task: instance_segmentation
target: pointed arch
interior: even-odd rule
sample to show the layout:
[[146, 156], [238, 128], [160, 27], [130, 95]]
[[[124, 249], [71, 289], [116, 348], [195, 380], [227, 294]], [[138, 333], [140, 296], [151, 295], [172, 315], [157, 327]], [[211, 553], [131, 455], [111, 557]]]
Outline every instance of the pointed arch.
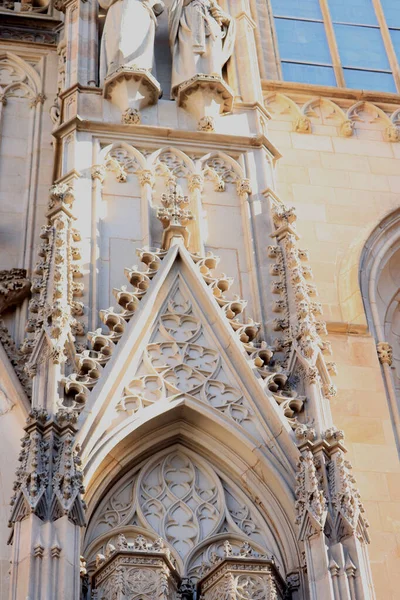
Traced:
[[230, 183], [236, 183], [244, 178], [243, 169], [235, 159], [222, 151], [215, 151], [207, 154], [200, 158], [199, 163], [201, 172], [206, 176], [209, 171], [215, 179], [215, 172], [220, 180], [225, 184]]
[[326, 118], [338, 118], [342, 122], [346, 120], [346, 115], [342, 108], [330, 99], [323, 97], [313, 97], [304, 104], [301, 111], [305, 116], [315, 117], [319, 116], [315, 113], [314, 109], [318, 107], [327, 107], [331, 109], [331, 114]]
[[383, 125], [383, 134], [386, 141], [393, 142], [398, 142], [400, 139], [400, 130], [398, 124], [398, 116], [395, 112], [390, 116], [382, 109], [375, 104], [365, 101], [359, 101], [350, 107], [347, 112], [347, 116], [349, 120], [355, 123], [358, 122], [367, 122], [361, 115], [362, 111], [372, 116], [369, 123], [378, 123]]
[[[140, 304], [123, 337], [107, 363], [104, 373], [88, 399], [80, 418], [82, 425], [79, 437], [84, 457], [89, 458], [99, 440], [103, 440], [107, 431], [115, 430], [115, 426], [108, 428], [111, 422], [117, 424], [118, 406], [124, 388], [135, 376], [142, 380], [146, 373], [162, 374], [160, 386], [168, 386], [169, 391], [164, 390], [159, 401], [137, 412], [137, 425], [149, 418], [142, 415], [157, 415], [157, 404], [162, 403], [166, 409], [170, 404], [175, 405], [188, 395], [205, 413], [213, 414], [215, 421], [236, 423], [236, 431], [242, 431], [251, 445], [256, 446], [267, 441], [272, 436], [279, 435], [281, 449], [276, 448], [276, 457], [285, 463], [290, 456], [287, 468], [292, 469], [297, 459], [297, 454], [289, 424], [283, 416], [261, 377], [251, 367], [240, 341], [224, 318], [215, 302], [211, 291], [198, 274], [190, 257], [185, 250], [174, 247], [164, 259], [154, 282]], [[191, 381], [199, 379], [199, 385], [180, 388], [173, 385], [173, 380], [181, 375], [163, 363], [171, 351], [176, 357], [178, 371], [190, 365]], [[182, 339], [165, 332], [165, 318], [168, 327], [174, 327], [174, 323], [182, 323], [186, 332]], [[176, 292], [179, 305], [188, 297], [188, 307], [179, 309], [184, 311], [182, 315], [176, 314], [169, 307], [174, 305]], [[133, 422], [124, 408], [119, 414], [124, 417], [125, 423]], [[157, 355], [151, 356], [154, 351], [161, 352], [163, 366], [159, 366]], [[202, 355], [206, 357], [205, 365], [196, 367], [196, 360], [203, 361]], [[142, 402], [146, 400], [146, 392], [136, 393]], [[194, 352], [200, 359], [192, 359], [187, 353]], [[266, 423], [262, 427], [256, 423]], [[189, 363], [183, 355], [188, 356]], [[189, 347], [181, 345], [188, 343]]]
[[360, 114], [364, 111], [371, 115], [372, 119], [370, 122], [378, 121], [380, 118], [387, 126], [391, 124], [390, 118], [381, 108], [374, 104], [370, 102], [366, 101], [359, 101], [350, 107], [347, 112], [347, 117], [352, 120], [357, 121], [365, 121]]
[[159, 171], [161, 175], [167, 176], [171, 175], [177, 178], [186, 178], [196, 172], [194, 163], [185, 152], [171, 146], [160, 149], [151, 154], [148, 159], [149, 168], [156, 173]]
[[[1, 94], [5, 96], [9, 95], [12, 90], [20, 89], [25, 90], [29, 97], [33, 99], [42, 91], [42, 86], [40, 77], [33, 67], [20, 57], [13, 53], [8, 51], [0, 51], [0, 89]], [[8, 73], [8, 84], [5, 73]], [[3, 70], [3, 78], [1, 75]]]
[[[174, 420], [160, 428], [149, 427], [145, 433], [128, 437], [98, 468], [89, 481], [86, 476], [88, 511], [88, 537], [84, 545], [92, 553], [124, 527], [131, 527], [131, 533], [142, 533], [145, 529], [147, 538], [162, 537], [171, 543], [163, 530], [145, 516], [146, 507], [138, 508], [138, 503], [147, 502], [146, 497], [139, 493], [143, 479], [153, 473], [151, 480], [155, 486], [154, 469], [162, 457], [171, 456], [178, 452], [190, 457], [205, 469], [204, 475], [207, 489], [209, 485], [206, 478], [217, 479], [213, 485], [213, 503], [217, 512], [210, 533], [204, 532], [187, 552], [181, 552], [180, 569], [185, 565], [190, 568], [198, 551], [226, 538], [243, 542], [249, 541], [256, 551], [273, 553], [283, 574], [299, 568], [301, 552], [296, 539], [293, 488], [268, 470], [268, 461], [262, 458], [255, 462], [253, 457], [250, 462], [239, 453], [234, 453], [223, 443], [195, 423], [189, 423], [181, 411], [176, 411]], [[110, 504], [109, 499], [119, 490], [124, 490], [130, 481], [130, 489], [122, 493], [127, 505], [122, 518], [111, 516], [108, 520], [111, 526], [102, 526], [99, 530], [95, 524], [99, 514], [112, 512], [118, 499]], [[248, 523], [234, 523], [229, 515], [234, 514], [236, 504], [246, 506], [248, 511]], [[151, 492], [149, 502], [155, 493], [154, 503], [159, 492]], [[233, 497], [227, 500], [226, 493]], [[228, 523], [223, 515], [227, 513]], [[225, 507], [228, 500], [230, 507]]]
[[277, 114], [291, 114], [297, 119], [302, 116], [301, 108], [289, 97], [284, 94], [280, 93], [274, 93], [268, 95], [264, 98], [266, 106], [273, 112], [271, 108], [271, 104], [276, 103], [280, 105], [283, 109]]
[[400, 413], [399, 409], [400, 389], [400, 355], [398, 342], [400, 335], [400, 286], [399, 282], [400, 266], [400, 209], [396, 209], [384, 218], [372, 231], [362, 249], [360, 260], [360, 287], [369, 328], [376, 341], [378, 354], [382, 367], [392, 424], [399, 453], [400, 451]]
[[105, 165], [108, 170], [118, 171], [117, 162], [125, 174], [129, 173], [136, 173], [142, 170], [146, 169], [146, 160], [142, 153], [133, 146], [123, 141], [119, 142], [115, 142], [103, 148], [102, 149], [99, 155], [99, 165]]
[[301, 111], [305, 119], [311, 117], [318, 117], [318, 116], [314, 109], [319, 107], [321, 111], [321, 117], [323, 121], [323, 116], [322, 112], [325, 107], [331, 111], [326, 117], [328, 119], [335, 119], [339, 121], [340, 135], [345, 137], [349, 137], [353, 134], [354, 126], [354, 122], [349, 118], [341, 107], [330, 99], [323, 97], [314, 97], [305, 103], [302, 108]]

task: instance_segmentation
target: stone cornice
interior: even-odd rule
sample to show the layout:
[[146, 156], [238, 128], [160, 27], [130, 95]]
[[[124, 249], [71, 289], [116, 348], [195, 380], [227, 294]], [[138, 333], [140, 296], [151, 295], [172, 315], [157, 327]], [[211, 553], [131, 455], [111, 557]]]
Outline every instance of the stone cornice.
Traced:
[[0, 44], [21, 44], [36, 48], [42, 48], [47, 50], [51, 47], [56, 47], [58, 40], [58, 33], [62, 25], [60, 20], [50, 16], [44, 15], [23, 13], [0, 12], [1, 25], [0, 32]]
[[119, 139], [135, 140], [137, 142], [151, 141], [158, 144], [163, 140], [173, 143], [183, 142], [210, 149], [214, 148], [223, 149], [235, 149], [239, 151], [251, 148], [266, 148], [275, 160], [281, 157], [280, 152], [265, 135], [249, 136], [242, 136], [219, 133], [181, 130], [158, 126], [115, 124], [99, 121], [89, 121], [76, 116], [58, 127], [51, 134], [58, 140], [73, 131], [88, 131], [94, 134], [105, 134], [109, 135], [122, 134]]
[[378, 104], [384, 104], [394, 108], [400, 106], [400, 94], [343, 88], [334, 87], [290, 82], [278, 80], [262, 80], [262, 86], [263, 92], [277, 92], [288, 95], [305, 96], [309, 96], [316, 97], [320, 96], [330, 98], [337, 100], [350, 100], [351, 102], [360, 101], [366, 101]]

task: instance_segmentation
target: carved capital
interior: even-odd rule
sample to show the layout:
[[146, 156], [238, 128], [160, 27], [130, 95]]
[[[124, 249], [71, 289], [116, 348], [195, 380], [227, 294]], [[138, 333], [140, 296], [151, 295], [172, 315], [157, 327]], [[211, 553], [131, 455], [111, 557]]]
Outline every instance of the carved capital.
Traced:
[[91, 170], [91, 176], [93, 180], [97, 179], [102, 183], [103, 183], [105, 178], [106, 172], [106, 166], [104, 165], [94, 165]]
[[30, 105], [31, 108], [33, 108], [37, 106], [38, 104], [42, 104], [42, 106], [47, 98], [44, 93], [41, 93], [39, 94], [31, 100]]
[[392, 365], [393, 355], [393, 351], [392, 347], [389, 343], [385, 342], [379, 342], [377, 345], [377, 351], [379, 360], [381, 364], [387, 364], [390, 366]]
[[310, 119], [306, 116], [302, 116], [297, 119], [297, 120], [294, 125], [294, 128], [296, 132], [301, 133], [305, 133], [307, 134], [312, 132], [312, 127]]
[[190, 193], [192, 193], [196, 190], [202, 190], [203, 185], [204, 183], [204, 179], [203, 175], [195, 173], [190, 176], [188, 184]]
[[50, 189], [50, 194], [48, 207], [50, 211], [60, 209], [64, 206], [70, 208], [73, 203], [75, 198], [73, 188], [68, 184], [63, 182], [63, 183], [54, 184]]
[[139, 174], [139, 181], [141, 186], [148, 185], [149, 185], [153, 188], [155, 181], [154, 173], [152, 171], [148, 170], [141, 170]]
[[342, 123], [340, 127], [340, 135], [344, 137], [350, 137], [353, 135], [355, 124], [352, 120], [347, 119], [342, 122]]
[[238, 195], [243, 195], [245, 194], [250, 195], [252, 194], [252, 190], [250, 180], [246, 178], [242, 178], [244, 179], [240, 179], [236, 182], [236, 186]]

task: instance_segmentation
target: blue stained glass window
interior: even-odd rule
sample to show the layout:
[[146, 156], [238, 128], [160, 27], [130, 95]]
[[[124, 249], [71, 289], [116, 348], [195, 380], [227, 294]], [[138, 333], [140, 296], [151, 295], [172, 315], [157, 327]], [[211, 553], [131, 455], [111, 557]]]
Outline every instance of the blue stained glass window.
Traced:
[[396, 93], [396, 88], [392, 73], [387, 73], [367, 71], [352, 69], [348, 69], [344, 68], [344, 73], [346, 85], [348, 88], [357, 89], [372, 90]]
[[282, 16], [298, 18], [307, 18], [315, 20], [322, 20], [322, 15], [320, 7], [319, 0], [271, 0], [271, 2], [274, 16]]
[[377, 19], [372, 2], [372, 0], [328, 0], [328, 4], [333, 22], [348, 23], [352, 23], [362, 25], [378, 25]]
[[[353, 89], [362, 89], [396, 93], [396, 86], [372, 0], [326, 0], [328, 5], [333, 24], [335, 36], [346, 86]], [[271, 0], [280, 55], [283, 80], [318, 85], [337, 86], [336, 75], [332, 65], [332, 60], [319, 0]], [[400, 63], [400, 0], [380, 0], [383, 9], [397, 57]]]
[[283, 60], [291, 60], [303, 62], [319, 63], [331, 65], [331, 58], [323, 23], [285, 19], [277, 18], [275, 22], [281, 58]]
[[390, 68], [380, 31], [379, 29], [367, 27], [360, 27], [349, 25], [334, 25], [334, 28], [341, 61], [344, 67], [360, 67], [368, 69], [386, 70], [390, 70]]
[[334, 71], [332, 67], [320, 66], [295, 63], [288, 63], [282, 62], [282, 71], [284, 80], [296, 82], [330, 86], [336, 86], [336, 80]]
[[400, 28], [400, 4], [399, 0], [381, 0], [382, 7], [385, 15], [385, 17], [388, 27]]
[[396, 53], [397, 58], [400, 64], [400, 30], [391, 29], [390, 32], [394, 49]]

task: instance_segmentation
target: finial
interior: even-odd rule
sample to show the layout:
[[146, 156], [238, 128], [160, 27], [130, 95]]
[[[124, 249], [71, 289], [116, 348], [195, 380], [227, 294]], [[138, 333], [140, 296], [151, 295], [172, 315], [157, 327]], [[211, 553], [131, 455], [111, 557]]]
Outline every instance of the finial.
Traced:
[[178, 239], [183, 239], [185, 247], [188, 247], [190, 237], [190, 233], [187, 229], [188, 222], [195, 219], [190, 209], [186, 208], [189, 203], [188, 197], [183, 195], [181, 188], [176, 182], [175, 178], [169, 180], [169, 192], [162, 194], [161, 198], [162, 206], [157, 211], [157, 217], [162, 223], [164, 229], [162, 241], [162, 248], [166, 250], [176, 243]]

